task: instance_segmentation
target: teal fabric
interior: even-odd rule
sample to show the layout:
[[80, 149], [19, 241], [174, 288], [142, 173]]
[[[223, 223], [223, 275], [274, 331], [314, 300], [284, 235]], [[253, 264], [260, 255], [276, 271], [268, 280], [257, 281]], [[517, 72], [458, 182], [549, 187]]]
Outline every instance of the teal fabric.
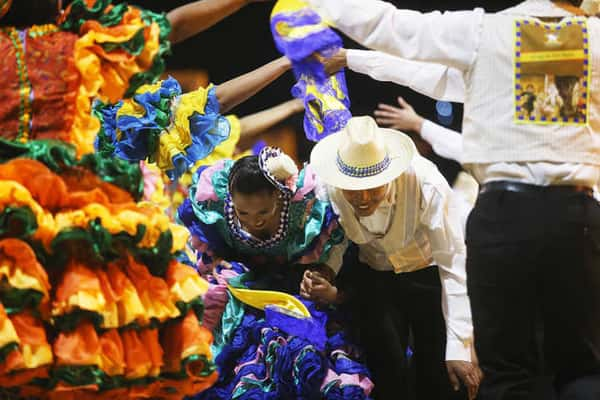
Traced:
[[[326, 225], [331, 223], [332, 213], [329, 202], [318, 200], [313, 192], [307, 193], [301, 201], [290, 201], [289, 222], [284, 239], [269, 248], [257, 249], [248, 245], [234, 237], [229, 229], [224, 211], [225, 201], [228, 194], [228, 175], [234, 161], [226, 160], [223, 168], [212, 175], [212, 184], [218, 200], [199, 202], [195, 201], [199, 175], [194, 176], [193, 183], [189, 190], [189, 194], [194, 212], [199, 221], [205, 224], [215, 226], [220, 236], [229, 247], [243, 254], [282, 257], [287, 261], [293, 262], [312, 245], [313, 240], [319, 236]], [[333, 246], [342, 242], [344, 235], [343, 230], [338, 226], [332, 232], [324, 246], [318, 263], [326, 261]], [[299, 173], [298, 188], [302, 188], [305, 171], [304, 169]]]

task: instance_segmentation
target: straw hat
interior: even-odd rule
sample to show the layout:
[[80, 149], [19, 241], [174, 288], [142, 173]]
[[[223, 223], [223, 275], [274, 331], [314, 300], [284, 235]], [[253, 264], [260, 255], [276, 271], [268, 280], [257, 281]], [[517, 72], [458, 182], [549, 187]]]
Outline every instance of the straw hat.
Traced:
[[351, 190], [361, 190], [379, 187], [392, 181], [408, 169], [416, 152], [414, 144], [408, 136], [396, 130], [380, 128], [372, 118], [367, 116], [351, 118], [344, 129], [337, 133], [328, 136], [316, 144], [312, 151], [310, 159], [311, 166], [319, 177], [326, 183], [337, 188]]

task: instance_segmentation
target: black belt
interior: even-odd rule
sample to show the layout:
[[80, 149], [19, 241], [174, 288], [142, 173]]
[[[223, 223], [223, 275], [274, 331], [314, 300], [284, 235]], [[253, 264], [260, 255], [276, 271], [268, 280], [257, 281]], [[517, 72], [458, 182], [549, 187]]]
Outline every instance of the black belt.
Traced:
[[480, 188], [479, 194], [498, 191], [506, 191], [522, 193], [562, 193], [566, 194], [581, 193], [589, 196], [593, 196], [593, 190], [589, 187], [577, 185], [558, 185], [544, 186], [508, 181], [493, 181], [483, 184]]

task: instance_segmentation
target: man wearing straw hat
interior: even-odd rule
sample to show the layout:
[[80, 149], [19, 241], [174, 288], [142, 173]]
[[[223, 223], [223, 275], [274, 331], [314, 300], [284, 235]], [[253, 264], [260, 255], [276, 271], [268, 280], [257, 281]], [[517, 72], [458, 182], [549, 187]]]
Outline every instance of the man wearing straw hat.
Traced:
[[[327, 184], [330, 198], [348, 238], [358, 245], [360, 262], [365, 264], [357, 294], [364, 308], [360, 316], [368, 365], [373, 374], [377, 399], [400, 399], [404, 377], [399, 364], [405, 352], [409, 329], [414, 337], [414, 356], [417, 372], [417, 394], [419, 399], [457, 399], [451, 389], [459, 390], [459, 379], [467, 386], [471, 399], [476, 394], [481, 375], [474, 361], [471, 315], [466, 287], [465, 264], [465, 249], [459, 213], [453, 201], [450, 187], [434, 165], [417, 154], [413, 143], [409, 137], [397, 131], [378, 127], [373, 118], [353, 117], [343, 130], [320, 141], [311, 152], [311, 164], [318, 176]], [[318, 297], [318, 284], [324, 281], [309, 273], [303, 282], [301, 293], [308, 297]], [[389, 324], [401, 331], [400, 340], [403, 348], [394, 350], [396, 329], [389, 329]]]
[[[540, 359], [545, 360], [546, 373], [553, 374], [556, 390], [561, 399], [600, 400], [600, 205], [591, 194], [600, 177], [600, 25], [598, 0], [528, 0], [493, 15], [480, 10], [424, 13], [398, 8], [387, 2], [376, 0], [307, 0], [321, 16], [352, 38], [367, 47], [412, 60], [438, 63], [459, 70], [465, 81], [462, 163], [480, 184], [480, 192], [466, 229], [468, 286], [477, 351], [485, 376], [478, 394], [482, 400], [530, 399]], [[543, 322], [544, 357], [537, 353], [537, 318]], [[529, 104], [529, 88], [535, 88], [535, 102]]]

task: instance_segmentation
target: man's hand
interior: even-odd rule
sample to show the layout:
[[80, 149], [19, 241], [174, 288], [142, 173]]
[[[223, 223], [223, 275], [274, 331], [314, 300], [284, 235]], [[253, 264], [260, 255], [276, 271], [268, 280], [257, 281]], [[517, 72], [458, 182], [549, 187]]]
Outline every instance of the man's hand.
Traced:
[[382, 126], [402, 131], [412, 131], [420, 134], [424, 119], [416, 113], [412, 106], [405, 101], [402, 97], [398, 97], [398, 102], [399, 108], [385, 104], [379, 104], [377, 109], [374, 113], [378, 124]]
[[450, 382], [454, 390], [458, 391], [460, 388], [461, 381], [467, 389], [469, 400], [475, 399], [483, 375], [480, 369], [479, 369], [476, 356], [475, 355], [474, 362], [470, 362], [454, 360], [446, 361], [446, 365]]

